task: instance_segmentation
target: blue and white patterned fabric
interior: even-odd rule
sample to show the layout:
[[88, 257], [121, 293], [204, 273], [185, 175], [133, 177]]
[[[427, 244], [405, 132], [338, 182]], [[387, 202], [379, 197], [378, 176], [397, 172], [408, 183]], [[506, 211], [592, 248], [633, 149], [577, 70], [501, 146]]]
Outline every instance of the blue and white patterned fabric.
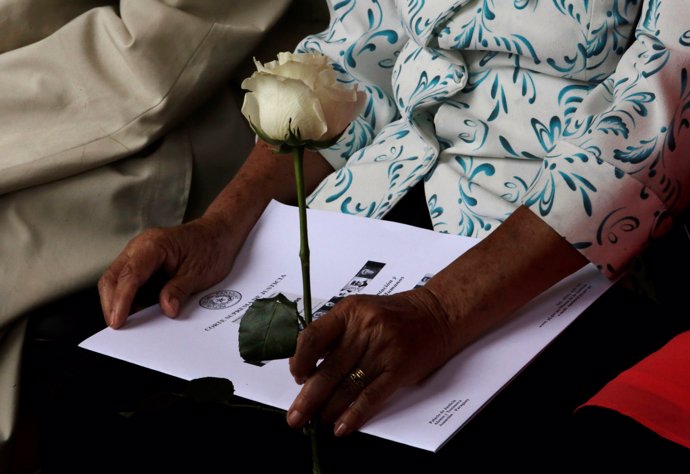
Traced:
[[336, 169], [309, 198], [310, 207], [380, 218], [419, 180], [423, 180], [434, 230], [482, 238], [492, 231], [520, 205], [526, 205], [608, 275], [615, 275], [655, 236], [666, 231], [673, 216], [690, 203], [690, 2], [679, 0], [331, 0], [331, 23], [326, 31], [303, 39], [297, 51], [317, 51], [329, 56], [343, 83], [357, 83], [368, 95], [368, 106], [334, 147], [322, 153]]

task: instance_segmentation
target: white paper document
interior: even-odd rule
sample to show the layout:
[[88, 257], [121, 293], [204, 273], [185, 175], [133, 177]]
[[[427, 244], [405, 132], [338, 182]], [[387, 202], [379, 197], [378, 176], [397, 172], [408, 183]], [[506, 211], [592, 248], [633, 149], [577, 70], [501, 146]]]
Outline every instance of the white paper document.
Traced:
[[[239, 396], [286, 410], [300, 390], [289, 373], [287, 359], [268, 361], [262, 365], [245, 363], [239, 355], [238, 340], [239, 320], [253, 300], [281, 293], [296, 301], [302, 293], [301, 266], [299, 256], [299, 222], [297, 208], [272, 202], [254, 228], [237, 259], [233, 271], [219, 284], [191, 298], [176, 319], [168, 319], [156, 305], [131, 316], [125, 327], [118, 330], [106, 329], [82, 342], [81, 347], [188, 380], [204, 377], [222, 377], [232, 381]], [[362, 432], [435, 452], [537, 355], [552, 340], [612, 284], [590, 265], [546, 291], [519, 312], [511, 322], [492, 332], [463, 351], [421, 384], [400, 390], [388, 402], [385, 408], [362, 428]], [[395, 223], [310, 209], [308, 214], [313, 312], [317, 318], [338, 300], [350, 294], [390, 294], [419, 286], [476, 243], [475, 239], [443, 234]]]

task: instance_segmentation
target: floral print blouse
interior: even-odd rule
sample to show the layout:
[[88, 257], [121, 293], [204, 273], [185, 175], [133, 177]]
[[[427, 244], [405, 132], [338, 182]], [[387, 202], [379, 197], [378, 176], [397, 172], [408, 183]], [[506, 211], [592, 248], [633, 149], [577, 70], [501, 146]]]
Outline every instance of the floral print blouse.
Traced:
[[481, 238], [499, 226], [519, 204], [528, 207], [608, 275], [613, 276], [655, 236], [665, 232], [690, 199], [690, 1], [670, 0], [329, 0], [331, 20], [327, 30], [303, 39], [297, 51], [317, 51], [329, 56], [342, 82], [356, 85], [368, 93], [368, 105], [335, 146], [322, 152], [336, 170], [309, 196], [310, 207], [380, 218], [414, 185], [422, 179], [434, 230]]

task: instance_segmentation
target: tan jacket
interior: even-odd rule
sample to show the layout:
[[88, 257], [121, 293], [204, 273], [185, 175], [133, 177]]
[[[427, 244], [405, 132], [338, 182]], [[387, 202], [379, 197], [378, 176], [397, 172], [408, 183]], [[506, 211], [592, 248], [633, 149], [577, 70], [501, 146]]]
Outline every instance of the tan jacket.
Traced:
[[286, 9], [291, 0], [139, 0], [66, 2], [62, 0], [0, 0], [0, 215], [0, 473], [7, 464], [9, 453], [7, 442], [13, 431], [18, 390], [17, 371], [24, 326], [21, 316], [37, 306], [95, 283], [102, 271], [133, 235], [148, 227], [177, 224], [187, 215], [198, 213], [242, 161], [253, 139], [238, 112], [238, 106], [227, 86], [229, 76]]

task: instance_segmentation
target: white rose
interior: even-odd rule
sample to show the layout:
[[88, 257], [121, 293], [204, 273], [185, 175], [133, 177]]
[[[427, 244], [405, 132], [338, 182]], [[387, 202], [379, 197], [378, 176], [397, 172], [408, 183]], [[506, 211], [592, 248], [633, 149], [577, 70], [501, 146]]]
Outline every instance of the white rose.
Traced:
[[295, 146], [299, 145], [326, 146], [333, 143], [362, 110], [365, 100], [365, 95], [355, 87], [349, 88], [337, 82], [335, 72], [329, 64], [325, 56], [318, 54], [295, 54], [284, 52], [278, 54], [278, 59], [263, 65], [255, 60], [257, 71], [242, 82], [242, 88], [251, 92], [245, 94], [242, 112], [256, 133], [265, 140], [273, 144]]

